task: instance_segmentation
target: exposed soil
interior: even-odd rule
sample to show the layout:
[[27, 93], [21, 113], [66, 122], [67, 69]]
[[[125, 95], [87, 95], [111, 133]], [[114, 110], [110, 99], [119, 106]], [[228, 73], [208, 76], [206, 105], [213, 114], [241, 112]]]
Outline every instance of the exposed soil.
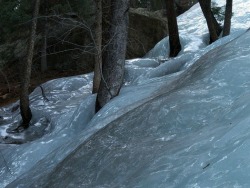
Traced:
[[[20, 85], [19, 72], [16, 68], [10, 67], [7, 69], [5, 69], [0, 72], [0, 107], [7, 105], [16, 101], [19, 99], [19, 91]], [[36, 87], [45, 82], [54, 79], [62, 77], [72, 76], [76, 75], [83, 74], [83, 72], [79, 70], [78, 71], [74, 70], [67, 70], [63, 71], [57, 70], [49, 70], [48, 72], [42, 73], [38, 71], [33, 71], [32, 73], [30, 87], [30, 92], [32, 92]]]

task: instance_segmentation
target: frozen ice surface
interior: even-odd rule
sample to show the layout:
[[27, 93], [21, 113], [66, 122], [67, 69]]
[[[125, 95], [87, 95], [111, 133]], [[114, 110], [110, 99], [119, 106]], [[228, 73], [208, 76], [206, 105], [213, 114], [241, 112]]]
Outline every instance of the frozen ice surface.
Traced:
[[32, 110], [34, 114], [31, 130], [20, 135], [10, 135], [5, 132], [7, 128], [16, 124], [20, 121], [19, 110], [10, 112], [18, 103], [0, 109], [1, 120], [0, 133], [2, 138], [10, 137], [27, 143], [19, 145], [0, 145], [0, 187], [75, 187], [151, 187], [185, 187], [190, 188], [197, 187], [250, 187], [250, 105], [249, 101], [250, 93], [250, 31], [245, 31], [250, 25], [250, 1], [234, 0], [234, 15], [232, 21], [232, 34], [218, 41], [211, 45], [207, 46], [207, 29], [198, 4], [189, 11], [178, 18], [183, 49], [178, 57], [170, 59], [166, 58], [167, 50], [167, 38], [159, 42], [155, 48], [142, 59], [127, 60], [124, 84], [120, 94], [96, 114], [94, 114], [95, 95], [91, 95], [92, 74], [54, 80], [42, 85], [49, 101], [44, 100], [41, 94], [41, 89], [37, 88], [30, 96]]
[[[250, 167], [249, 159], [250, 135], [250, 105], [248, 101], [250, 94], [249, 90], [250, 84], [249, 80], [250, 72], [250, 30], [243, 35], [227, 44], [213, 49], [204, 55], [185, 71], [177, 75], [175, 79], [163, 85], [149, 97], [144, 97], [143, 103], [133, 102], [134, 108], [121, 113], [119, 117], [109, 117], [113, 112], [105, 113], [115, 107], [119, 112], [129, 107], [119, 107], [116, 103], [121, 102], [120, 98], [127, 99], [131, 97], [130, 91], [124, 92], [103, 109], [99, 114], [92, 119], [89, 126], [101, 129], [93, 134], [81, 133], [81, 139], [77, 138], [73, 143], [80, 145], [53, 169], [48, 163], [57, 152], [53, 152], [53, 156], [49, 155], [35, 166], [19, 180], [14, 181], [9, 187], [104, 187], [238, 187], [248, 187], [250, 183], [249, 175]], [[114, 118], [108, 123], [104, 120], [109, 118]], [[46, 167], [46, 172], [40, 169]]]

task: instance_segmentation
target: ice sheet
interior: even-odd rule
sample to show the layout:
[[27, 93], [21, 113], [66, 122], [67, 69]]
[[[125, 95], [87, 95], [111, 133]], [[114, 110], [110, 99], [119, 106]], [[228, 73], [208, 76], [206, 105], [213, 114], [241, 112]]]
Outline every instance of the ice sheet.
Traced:
[[54, 80], [42, 85], [49, 101], [43, 100], [40, 87], [30, 95], [33, 118], [30, 130], [20, 135], [10, 135], [5, 132], [7, 128], [16, 124], [20, 121], [19, 109], [11, 113], [18, 103], [0, 109], [2, 117], [0, 129], [1, 139], [6, 143], [9, 138], [26, 143], [19, 145], [0, 145], [0, 187], [138, 187], [249, 187], [250, 183], [249, 172], [250, 132], [249, 119], [250, 105], [249, 101], [250, 93], [250, 31], [246, 31], [250, 25], [250, 1], [234, 0], [234, 15], [232, 19], [232, 34], [218, 41], [211, 45], [207, 46], [208, 35], [205, 21], [197, 4], [177, 19], [178, 21], [183, 49], [177, 58], [167, 59], [168, 50], [167, 37], [159, 42], [145, 58], [127, 61], [124, 85], [119, 96], [114, 99], [94, 116], [95, 95], [91, 95], [92, 79], [92, 74]]

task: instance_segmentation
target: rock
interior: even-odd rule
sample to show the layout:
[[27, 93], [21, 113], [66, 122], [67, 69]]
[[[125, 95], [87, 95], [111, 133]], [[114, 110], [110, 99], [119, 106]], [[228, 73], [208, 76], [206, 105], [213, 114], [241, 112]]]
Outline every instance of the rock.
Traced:
[[[164, 9], [166, 8], [166, 1], [164, 0], [130, 0], [130, 6], [133, 8], [146, 8], [151, 7], [149, 8], [153, 11]], [[176, 5], [177, 15], [181, 14], [187, 10], [196, 3], [199, 1], [197, 0], [175, 0]]]
[[148, 11], [148, 10], [144, 8], [140, 8], [134, 9], [135, 8], [130, 8], [129, 19], [129, 32], [128, 36], [127, 59], [135, 58], [144, 56], [145, 54], [155, 46], [155, 44], [168, 35], [168, 33], [167, 18], [163, 16], [164, 14], [164, 10], [155, 11], [155, 12]]
[[199, 1], [195, 0], [175, 0], [176, 4], [176, 9], [177, 15], [179, 15], [183, 13], [193, 6], [193, 5]]

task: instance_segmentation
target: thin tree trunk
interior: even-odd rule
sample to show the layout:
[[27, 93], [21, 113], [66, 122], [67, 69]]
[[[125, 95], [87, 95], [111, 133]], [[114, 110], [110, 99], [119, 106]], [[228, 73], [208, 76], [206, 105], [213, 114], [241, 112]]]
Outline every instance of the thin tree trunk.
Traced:
[[227, 0], [226, 3], [225, 17], [224, 22], [223, 33], [223, 37], [229, 35], [230, 33], [231, 25], [232, 9], [233, 0]]
[[43, 44], [41, 52], [41, 71], [43, 74], [46, 70], [47, 72], [48, 67], [47, 66], [47, 23], [46, 25], [47, 19], [45, 22], [43, 34]]
[[93, 84], [93, 88], [92, 93], [97, 93], [98, 91], [101, 79], [102, 60], [102, 0], [95, 0], [96, 6], [96, 16], [95, 20], [96, 24], [95, 29], [95, 45], [96, 51], [95, 60], [94, 75]]
[[45, 17], [44, 21], [43, 36], [42, 35], [43, 39], [43, 43], [41, 53], [41, 72], [43, 73], [48, 70], [47, 61], [47, 37], [48, 31], [47, 24], [48, 8], [48, 0], [45, 0], [44, 3], [44, 13]]
[[168, 26], [169, 34], [169, 38], [170, 52], [169, 57], [176, 57], [181, 50], [181, 46], [179, 36], [177, 21], [176, 16], [175, 8], [175, 4], [174, 0], [167, 0], [166, 6], [167, 10]]
[[107, 44], [103, 53], [103, 70], [102, 68], [103, 75], [100, 86], [97, 96], [96, 105], [96, 112], [100, 109], [106, 104], [113, 98], [118, 95], [123, 82], [124, 71], [125, 59], [127, 40], [128, 28], [128, 20], [129, 0], [111, 0], [111, 9], [112, 15], [111, 24], [108, 35], [109, 40]]
[[210, 44], [217, 40], [218, 39], [218, 35], [216, 31], [215, 25], [214, 24], [212, 15], [211, 10], [211, 0], [199, 0], [199, 3], [201, 7], [203, 13], [206, 20], [210, 36]]
[[21, 66], [22, 67], [21, 76], [20, 98], [20, 107], [22, 119], [22, 124], [18, 127], [28, 128], [32, 115], [31, 110], [29, 106], [29, 88], [30, 80], [31, 70], [33, 55], [35, 41], [36, 35], [37, 22], [37, 18], [39, 13], [40, 0], [34, 0], [34, 6], [31, 26], [30, 37], [28, 45], [28, 49], [27, 53], [26, 60]]

